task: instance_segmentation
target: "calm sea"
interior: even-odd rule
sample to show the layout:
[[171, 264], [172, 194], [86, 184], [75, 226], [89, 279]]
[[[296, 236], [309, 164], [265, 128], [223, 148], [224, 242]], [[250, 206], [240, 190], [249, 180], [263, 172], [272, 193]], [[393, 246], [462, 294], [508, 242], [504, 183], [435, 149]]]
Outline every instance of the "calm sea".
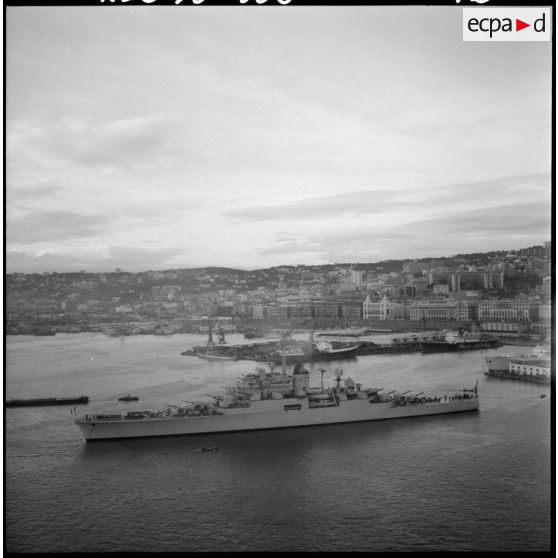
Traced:
[[[486, 355], [516, 353], [520, 347], [503, 348], [454, 354], [372, 355], [337, 363], [326, 363], [324, 381], [332, 382], [335, 367], [365, 386], [442, 393], [474, 386], [479, 379], [480, 412], [453, 415], [282, 430], [201, 436], [86, 443], [74, 422], [70, 406], [5, 409], [5, 542], [8, 552], [211, 551], [548, 551], [553, 546], [551, 499], [552, 470], [551, 387], [487, 378], [481, 373]], [[157, 407], [214, 394], [242, 372], [251, 372], [257, 364], [249, 361], [208, 362], [179, 354], [188, 347], [206, 342], [204, 337], [194, 335], [113, 337], [82, 333], [44, 337], [17, 336], [6, 338], [5, 398], [88, 395], [92, 400], [78, 412]], [[137, 403], [118, 403], [117, 398], [128, 393], [140, 396]], [[311, 383], [319, 386], [321, 365], [312, 366]], [[202, 446], [218, 446], [218, 452], [199, 452]], [[241, 337], [229, 336], [229, 343]]]

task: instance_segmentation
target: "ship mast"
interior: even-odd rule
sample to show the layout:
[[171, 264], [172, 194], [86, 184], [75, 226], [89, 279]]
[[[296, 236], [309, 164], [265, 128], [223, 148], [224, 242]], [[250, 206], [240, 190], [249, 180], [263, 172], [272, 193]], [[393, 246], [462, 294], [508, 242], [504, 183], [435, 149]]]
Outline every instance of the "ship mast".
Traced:
[[343, 373], [342, 369], [339, 369], [339, 368], [335, 370], [335, 372], [337, 376], [335, 380], [337, 385], [336, 386], [336, 391], [338, 392], [340, 388], [341, 376]]
[[282, 335], [280, 341], [281, 356], [282, 370], [283, 374], [286, 374], [287, 371], [286, 366], [285, 345], [284, 347], [284, 338]]
[[211, 319], [208, 323], [208, 340], [207, 345], [208, 349], [214, 348], [213, 347], [214, 343], [213, 342], [212, 329], [213, 325]]

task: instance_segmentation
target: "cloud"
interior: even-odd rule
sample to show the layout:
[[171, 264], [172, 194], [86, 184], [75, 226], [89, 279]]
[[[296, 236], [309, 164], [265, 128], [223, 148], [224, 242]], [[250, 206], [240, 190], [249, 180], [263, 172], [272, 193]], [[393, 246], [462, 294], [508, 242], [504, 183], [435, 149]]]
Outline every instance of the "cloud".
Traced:
[[510, 204], [498, 207], [454, 212], [449, 215], [417, 220], [403, 224], [335, 227], [323, 228], [311, 233], [295, 231], [277, 233], [272, 246], [256, 251], [259, 257], [271, 259], [277, 264], [285, 262], [287, 256], [289, 263], [370, 262], [389, 258], [398, 259], [425, 257], [450, 256], [455, 254], [502, 249], [514, 249], [542, 243], [550, 239], [551, 233], [550, 225], [551, 221], [550, 205], [544, 202]]
[[64, 242], [69, 240], [92, 237], [103, 233], [111, 223], [111, 218], [104, 216], [97, 216], [63, 210], [36, 210], [13, 218], [7, 217], [6, 222], [6, 241], [8, 246], [17, 244], [30, 245], [50, 241], [59, 241]]
[[92, 118], [65, 117], [55, 122], [31, 122], [23, 120], [7, 122], [7, 159], [11, 167], [17, 170], [20, 166], [29, 165], [40, 170], [54, 170], [75, 167], [124, 167], [128, 169], [147, 166], [150, 162], [160, 164], [160, 158], [167, 149], [174, 150], [171, 139], [172, 121], [166, 117], [145, 116], [99, 123]]
[[477, 235], [484, 234], [488, 236], [503, 234], [528, 236], [550, 234], [551, 218], [551, 209], [550, 204], [543, 201], [535, 201], [516, 204], [509, 204], [498, 207], [469, 211], [457, 212], [447, 216], [418, 222], [412, 224], [413, 228], [422, 230], [428, 234], [439, 234], [445, 231], [455, 234]]
[[164, 248], [153, 250], [131, 247], [109, 246], [96, 246], [74, 247], [36, 253], [29, 251], [14, 249], [6, 250], [6, 273], [35, 273], [43, 271], [72, 272], [83, 270], [91, 272], [106, 272], [113, 271], [117, 267], [125, 271], [136, 272], [152, 269], [166, 269], [185, 266], [176, 265], [174, 259], [183, 257], [188, 251], [183, 248]]
[[482, 200], [486, 203], [498, 202], [498, 204], [519, 200], [550, 200], [551, 192], [551, 179], [549, 175], [543, 173], [504, 177], [496, 179], [473, 182], [466, 182], [454, 184], [435, 189], [431, 192], [438, 202], [468, 202]]
[[382, 190], [360, 190], [337, 195], [314, 197], [277, 205], [240, 208], [231, 209], [222, 213], [235, 223], [265, 221], [296, 220], [313, 221], [336, 217], [363, 215], [378, 216], [393, 212], [408, 212], [410, 221], [414, 213], [417, 218], [422, 212], [443, 211], [454, 211], [460, 207], [482, 212], [485, 206], [495, 206], [520, 200], [550, 200], [550, 179], [546, 174], [499, 178], [492, 180], [454, 184], [440, 187]]
[[299, 200], [288, 203], [275, 205], [271, 207], [262, 206], [258, 207], [233, 209], [222, 213], [237, 223], [249, 221], [269, 221], [289, 219], [318, 220], [329, 217], [356, 214], [380, 213], [393, 209], [410, 208], [414, 206], [412, 201], [403, 199], [404, 192], [384, 190], [380, 191], [357, 191], [331, 196], [325, 196]]
[[10, 204], [16, 203], [17, 201], [24, 200], [26, 201], [31, 200], [35, 200], [39, 198], [48, 198], [61, 190], [61, 186], [46, 183], [42, 184], [40, 183], [33, 186], [25, 186], [17, 188], [10, 188], [9, 192], [10, 200], [9, 198]]
[[[76, 141], [72, 154], [75, 160], [87, 166], [96, 165], [107, 165], [118, 166], [134, 164], [147, 161], [159, 155], [169, 139], [169, 131], [173, 124], [168, 118], [150, 116], [119, 120], [92, 127], [88, 130], [77, 130], [76, 137], [68, 139]], [[59, 148], [64, 149], [69, 147], [67, 141], [60, 141]], [[66, 139], [65, 134], [59, 134], [59, 140]]]

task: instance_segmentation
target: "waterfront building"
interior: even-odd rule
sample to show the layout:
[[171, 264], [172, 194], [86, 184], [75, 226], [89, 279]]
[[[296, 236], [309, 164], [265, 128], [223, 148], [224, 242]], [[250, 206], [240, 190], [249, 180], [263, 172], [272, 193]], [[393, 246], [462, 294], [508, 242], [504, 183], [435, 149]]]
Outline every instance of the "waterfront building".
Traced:
[[459, 302], [455, 300], [442, 299], [438, 300], [432, 299], [427, 299], [423, 300], [415, 301], [411, 304], [410, 313], [410, 320], [431, 320], [436, 321], [459, 320]]
[[266, 306], [266, 312], [267, 316], [266, 316], [268, 320], [273, 321], [288, 320], [288, 307], [283, 305], [270, 304]]
[[362, 304], [354, 303], [341, 303], [341, 319], [345, 321], [360, 321], [362, 318]]
[[313, 308], [314, 318], [318, 320], [325, 320], [338, 319], [340, 316], [340, 308], [338, 302], [316, 301], [313, 304]]
[[481, 331], [510, 335], [518, 335], [527, 331], [528, 327], [526, 323], [514, 322], [481, 322], [480, 327]]
[[363, 303], [363, 320], [383, 320], [404, 319], [404, 304], [392, 301], [385, 295], [380, 300], [372, 301], [369, 296], [365, 300]]
[[290, 319], [308, 319], [312, 317], [312, 304], [308, 302], [298, 302], [296, 303], [292, 303], [288, 305], [289, 315]]
[[480, 321], [506, 321], [529, 322], [529, 301], [525, 299], [488, 299], [479, 301], [478, 313]]
[[518, 360], [511, 359], [509, 363], [509, 370], [511, 374], [520, 374], [524, 375], [535, 374], [541, 375], [550, 376], [551, 371], [550, 360], [547, 366], [542, 359], [539, 361], [529, 362], [521, 361], [521, 359], [516, 359]]
[[468, 321], [477, 320], [478, 318], [478, 300], [472, 300], [458, 299], [458, 320]]
[[372, 301], [368, 295], [363, 303], [363, 320], [371, 320], [369, 319], [377, 320], [385, 320], [388, 311], [385, 303], [388, 299], [385, 295], [381, 300], [377, 301]]

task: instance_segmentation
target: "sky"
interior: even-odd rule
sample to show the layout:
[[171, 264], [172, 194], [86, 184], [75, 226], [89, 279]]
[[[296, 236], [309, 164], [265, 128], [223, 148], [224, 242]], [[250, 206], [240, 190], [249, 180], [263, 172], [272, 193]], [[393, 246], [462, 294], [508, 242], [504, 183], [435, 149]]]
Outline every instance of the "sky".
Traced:
[[551, 239], [551, 42], [462, 42], [462, 6], [239, 6], [183, 5], [171, 6], [5, 7], [6, 116], [5, 272], [138, 271], [214, 266], [253, 269], [284, 265], [310, 265], [451, 256], [458, 253], [516, 249], [544, 243]]

